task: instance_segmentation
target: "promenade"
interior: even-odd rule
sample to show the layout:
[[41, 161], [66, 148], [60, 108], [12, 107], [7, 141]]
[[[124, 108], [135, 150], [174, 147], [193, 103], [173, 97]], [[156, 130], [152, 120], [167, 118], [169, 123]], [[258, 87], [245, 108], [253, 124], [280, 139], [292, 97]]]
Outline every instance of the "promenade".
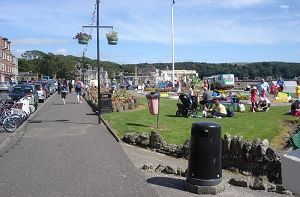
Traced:
[[150, 184], [146, 182], [146, 179], [132, 163], [128, 158], [120, 145], [108, 131], [104, 124], [98, 125], [97, 117], [84, 100], [80, 105], [76, 103], [75, 93], [72, 93], [67, 96], [67, 103], [63, 105], [60, 95], [56, 94], [38, 111], [34, 115], [27, 123], [27, 125], [20, 128], [12, 138], [10, 147], [6, 152], [2, 153], [0, 160], [0, 196], [47, 196], [51, 197], [58, 196], [131, 196], [159, 196]]

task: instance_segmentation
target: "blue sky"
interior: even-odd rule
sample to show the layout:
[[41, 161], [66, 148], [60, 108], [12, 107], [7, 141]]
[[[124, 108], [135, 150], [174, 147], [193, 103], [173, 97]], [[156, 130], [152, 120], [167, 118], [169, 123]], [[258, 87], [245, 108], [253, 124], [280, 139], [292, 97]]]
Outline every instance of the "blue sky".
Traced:
[[[289, 62], [300, 62], [300, 0], [176, 0], [174, 7], [175, 45], [175, 62], [189, 61], [218, 63], [225, 62], [284, 61]], [[26, 50], [40, 50], [47, 53], [66, 54], [81, 56], [86, 46], [78, 44], [73, 38], [77, 32], [82, 31], [82, 26], [91, 24], [94, 10], [97, 0], [10, 0], [1, 2], [0, 11], [0, 36], [7, 37], [12, 43], [12, 51], [17, 57]], [[115, 47], [107, 44], [105, 35], [110, 29], [100, 29], [100, 59], [120, 63], [141, 63], [172, 62], [171, 12], [172, 0], [101, 0], [100, 7], [100, 25], [114, 25], [114, 30], [118, 32], [119, 42]], [[87, 47], [86, 56], [95, 60], [97, 56], [96, 47], [96, 29], [92, 29], [93, 38]], [[91, 29], [85, 28], [85, 32], [89, 33]]]

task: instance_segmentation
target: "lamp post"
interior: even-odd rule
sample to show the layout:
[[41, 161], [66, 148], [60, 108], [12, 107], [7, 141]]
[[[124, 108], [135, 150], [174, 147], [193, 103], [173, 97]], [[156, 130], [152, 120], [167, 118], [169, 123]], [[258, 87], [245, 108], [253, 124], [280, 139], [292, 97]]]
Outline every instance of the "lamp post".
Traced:
[[100, 72], [101, 72], [100, 65], [100, 54], [99, 37], [99, 29], [102, 28], [109, 28], [113, 29], [113, 26], [99, 26], [99, 8], [100, 0], [96, 0], [97, 18], [96, 22], [96, 26], [82, 26], [83, 28], [87, 27], [88, 28], [96, 28], [97, 30], [97, 60], [98, 76], [97, 74], [98, 80], [98, 104], [97, 108], [98, 118], [98, 124], [101, 124], [101, 105], [101, 92], [100, 94], [101, 89], [101, 85], [100, 81], [101, 77]]

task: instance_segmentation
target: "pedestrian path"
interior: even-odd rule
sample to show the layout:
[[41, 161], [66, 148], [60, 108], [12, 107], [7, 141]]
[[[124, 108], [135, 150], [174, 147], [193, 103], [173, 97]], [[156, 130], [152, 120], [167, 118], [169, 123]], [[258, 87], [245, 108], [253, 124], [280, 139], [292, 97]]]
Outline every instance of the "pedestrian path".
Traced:
[[98, 119], [85, 101], [79, 104], [76, 101], [75, 93], [72, 93], [67, 96], [66, 104], [62, 104], [62, 100], [58, 94], [42, 108], [28, 124], [23, 132], [23, 136], [16, 145], [0, 158], [0, 196], [47, 196], [51, 197], [56, 196], [129, 196], [159, 196], [150, 184], [146, 182], [146, 178], [134, 166], [128, 158], [121, 147], [103, 124], [98, 125]]

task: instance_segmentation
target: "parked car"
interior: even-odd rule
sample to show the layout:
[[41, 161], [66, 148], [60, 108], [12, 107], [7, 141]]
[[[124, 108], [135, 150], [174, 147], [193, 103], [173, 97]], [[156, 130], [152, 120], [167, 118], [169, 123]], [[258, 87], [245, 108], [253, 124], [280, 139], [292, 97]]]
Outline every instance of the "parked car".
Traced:
[[10, 83], [8, 82], [0, 82], [0, 91], [2, 91], [6, 92], [10, 91], [11, 87]]
[[26, 96], [29, 96], [30, 98], [29, 104], [34, 106], [35, 110], [37, 109], [39, 98], [38, 93], [34, 85], [23, 84], [19, 84], [13, 87], [12, 88], [9, 94], [8, 93], [8, 98], [11, 102], [15, 102]]
[[12, 87], [18, 84], [18, 82], [16, 81], [14, 82], [9, 82], [11, 86]]
[[44, 102], [47, 98], [47, 94], [45, 90], [46, 89], [44, 89], [42, 84], [35, 84], [35, 87], [38, 93], [39, 101], [40, 102]]
[[54, 83], [50, 82], [49, 84], [49, 88], [50, 94], [52, 94], [56, 92], [56, 88]]
[[56, 91], [58, 90], [58, 82], [54, 79], [49, 79], [48, 81], [52, 83], [54, 83]]

